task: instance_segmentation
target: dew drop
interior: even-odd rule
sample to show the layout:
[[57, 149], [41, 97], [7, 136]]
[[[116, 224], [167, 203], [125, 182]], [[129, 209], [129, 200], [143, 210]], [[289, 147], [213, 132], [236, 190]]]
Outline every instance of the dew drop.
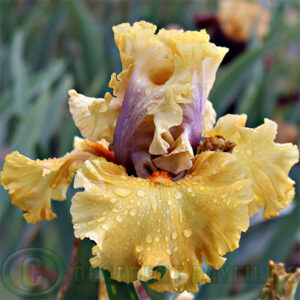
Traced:
[[168, 255], [171, 255], [171, 250], [169, 249], [167, 249], [166, 252]]
[[176, 192], [175, 194], [175, 198], [178, 199], [178, 200], [182, 198], [182, 194], [180, 192]]
[[115, 195], [116, 194], [117, 196], [124, 197], [125, 197], [129, 195], [131, 191], [127, 189], [122, 188], [118, 188], [113, 191]]
[[180, 275], [179, 272], [180, 271], [175, 270], [171, 270], [170, 273], [170, 277], [173, 279], [178, 279]]
[[170, 205], [172, 205], [172, 200], [168, 200], [168, 205], [172, 206]]
[[105, 218], [107, 217], [102, 217], [98, 219], [97, 222], [101, 223], [102, 222], [107, 219]]
[[118, 200], [116, 198], [112, 198], [108, 201], [111, 203], [114, 203]]
[[173, 231], [171, 235], [172, 239], [175, 240], [176, 240], [177, 236], [177, 232], [175, 231]]
[[152, 235], [150, 234], [149, 233], [146, 237], [146, 239], [147, 243], [151, 244], [152, 242]]
[[191, 193], [193, 192], [193, 188], [191, 186], [187, 188], [187, 190], [190, 194]]
[[141, 253], [144, 249], [143, 247], [138, 245], [138, 247], [137, 245], [135, 249], [137, 253]]
[[139, 197], [144, 197], [145, 196], [145, 192], [143, 190], [139, 190], [138, 189], [137, 194]]
[[130, 214], [131, 216], [135, 216], [137, 211], [135, 210], [137, 209], [132, 209], [131, 211], [130, 209]]
[[242, 188], [242, 186], [238, 186], [240, 187], [237, 187], [236, 191], [239, 192]]
[[102, 227], [104, 230], [108, 231], [109, 229], [109, 225], [107, 224], [103, 224]]
[[183, 229], [183, 234], [186, 238], [190, 238], [192, 236], [192, 232], [191, 229], [185, 229], [184, 231]]
[[116, 219], [120, 224], [122, 222], [123, 218], [121, 215], [117, 215], [116, 218]]
[[165, 236], [165, 240], [168, 241], [169, 241], [169, 237], [167, 236]]

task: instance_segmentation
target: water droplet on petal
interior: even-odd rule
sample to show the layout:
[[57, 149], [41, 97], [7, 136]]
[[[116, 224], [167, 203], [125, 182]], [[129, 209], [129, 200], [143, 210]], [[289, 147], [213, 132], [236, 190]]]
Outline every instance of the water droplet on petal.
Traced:
[[145, 196], [145, 192], [143, 190], [139, 190], [138, 189], [137, 194], [139, 197], [144, 197]]
[[97, 222], [101, 223], [102, 222], [107, 219], [105, 218], [107, 217], [102, 217], [98, 219]]
[[136, 211], [137, 213], [136, 209], [132, 209], [130, 212], [131, 217], [132, 216], [136, 215]]
[[171, 250], [169, 249], [167, 249], [166, 252], [168, 255], [171, 255]]
[[183, 229], [183, 234], [186, 238], [190, 238], [192, 236], [192, 232], [191, 229], [185, 229], [184, 231]]
[[171, 235], [171, 236], [174, 241], [177, 237], [177, 232], [175, 231], [173, 231]]
[[109, 229], [109, 225], [107, 224], [103, 224], [102, 227], [104, 230], [108, 231]]
[[114, 203], [118, 200], [116, 198], [112, 198], [108, 201], [111, 203]]
[[175, 198], [178, 199], [178, 200], [182, 198], [182, 194], [180, 192], [176, 192], [175, 194]]
[[148, 234], [146, 238], [147, 243], [150, 243], [148, 244], [152, 243], [152, 235], [150, 234]]
[[121, 215], [117, 215], [116, 218], [116, 219], [119, 223], [122, 222], [123, 218]]
[[135, 248], [137, 253], [141, 253], [144, 249], [143, 247], [138, 245], [139, 246], [135, 246], [137, 247]]
[[193, 190], [192, 186], [191, 186], [187, 188], [187, 191], [190, 193], [194, 192], [193, 191]]
[[116, 194], [117, 196], [124, 197], [125, 197], [129, 195], [131, 191], [127, 189], [122, 188], [118, 188], [113, 191], [115, 195]]
[[171, 270], [170, 272], [170, 276], [172, 279], [176, 279], [179, 278], [180, 274], [179, 275], [179, 271], [175, 270]]
[[172, 206], [170, 205], [172, 205], [172, 200], [168, 200], [168, 205]]

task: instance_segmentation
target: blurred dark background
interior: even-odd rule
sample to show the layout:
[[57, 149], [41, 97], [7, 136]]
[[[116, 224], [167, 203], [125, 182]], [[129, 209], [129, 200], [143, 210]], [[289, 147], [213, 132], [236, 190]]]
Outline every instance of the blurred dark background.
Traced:
[[[248, 35], [241, 38], [233, 29], [231, 34], [223, 29], [232, 22], [231, 16], [220, 19], [220, 1], [212, 0], [127, 1], [119, 0], [101, 1], [0, 0], [0, 71], [0, 169], [7, 153], [16, 150], [32, 158], [41, 158], [60, 156], [71, 150], [74, 135], [80, 135], [73, 122], [68, 109], [67, 92], [71, 87], [88, 96], [102, 97], [108, 89], [111, 72], [120, 72], [120, 60], [113, 38], [112, 26], [120, 23], [144, 20], [154, 23], [159, 27], [180, 28], [187, 30], [207, 29], [214, 43], [230, 48], [230, 54], [218, 72], [215, 84], [209, 98], [212, 102], [219, 116], [229, 113], [248, 113], [248, 126], [258, 126], [265, 117], [278, 121], [278, 141], [299, 144], [300, 110], [300, 61], [299, 57], [300, 43], [300, 2], [296, 0], [259, 1], [261, 11], [269, 16], [266, 32], [261, 37], [256, 30], [261, 25], [256, 18]], [[208, 270], [213, 282], [202, 287], [196, 298], [201, 299], [255, 299], [265, 276], [269, 259], [284, 262], [291, 272], [300, 264], [300, 242], [299, 219], [300, 214], [299, 165], [293, 168], [291, 176], [297, 183], [298, 193], [294, 202], [276, 219], [264, 220], [259, 214], [253, 218], [251, 229], [243, 235], [239, 249], [229, 255], [225, 265], [219, 272]], [[2, 267], [10, 256], [19, 249], [36, 247], [50, 250], [60, 257], [66, 267], [69, 263], [73, 246], [73, 231], [69, 209], [73, 189], [69, 190], [67, 201], [53, 203], [54, 212], [59, 216], [54, 221], [37, 224], [26, 224], [19, 209], [11, 205], [7, 191], [0, 187], [1, 261]], [[32, 298], [17, 292], [19, 283], [15, 283], [15, 291], [7, 287], [7, 272], [2, 272], [0, 291], [1, 299]], [[92, 281], [78, 286], [85, 290], [86, 299], [95, 299], [88, 294], [95, 288]], [[88, 242], [83, 242], [85, 262], [81, 265], [87, 268], [90, 249]], [[57, 288], [44, 296], [48, 299], [55, 299]], [[78, 295], [74, 294], [67, 299], [83, 299]], [[232, 11], [238, 17], [239, 11]], [[240, 20], [243, 27], [243, 15]]]

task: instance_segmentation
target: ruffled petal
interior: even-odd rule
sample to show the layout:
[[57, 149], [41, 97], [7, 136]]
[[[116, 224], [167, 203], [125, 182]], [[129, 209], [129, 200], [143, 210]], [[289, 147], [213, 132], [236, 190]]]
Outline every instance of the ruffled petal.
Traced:
[[28, 223], [35, 223], [44, 220], [50, 220], [56, 217], [55, 213], [51, 209], [51, 199], [61, 201], [66, 199], [66, 192], [74, 176], [77, 169], [82, 165], [85, 160], [93, 158], [100, 155], [99, 144], [88, 141], [81, 140], [82, 145], [78, 148], [79, 144], [78, 138], [74, 143], [77, 147], [75, 150], [67, 154], [63, 158], [58, 158], [42, 160], [32, 160], [22, 155], [16, 151], [7, 155], [1, 175], [1, 182], [5, 189], [8, 189], [13, 204], [20, 207], [20, 209], [26, 211], [24, 217]]
[[[133, 25], [123, 24], [114, 27], [115, 40], [120, 52], [123, 71], [118, 77], [113, 76], [109, 86], [113, 88], [113, 95], [123, 104], [116, 127], [114, 137], [114, 151], [116, 155], [116, 162], [128, 168], [134, 167], [136, 172], [141, 169], [142, 162], [136, 160], [136, 153], [147, 152], [153, 157], [161, 156], [158, 160], [153, 161], [156, 167], [169, 166], [170, 157], [173, 156], [173, 165], [171, 169], [163, 169], [170, 172], [180, 172], [190, 167], [193, 156], [190, 150], [196, 147], [201, 138], [202, 127], [207, 128], [211, 126], [211, 119], [215, 117], [215, 113], [211, 106], [206, 110], [207, 97], [215, 78], [216, 71], [227, 50], [209, 42], [209, 37], [205, 31], [196, 32], [177, 30], [161, 30], [155, 35], [156, 26], [143, 21]], [[143, 155], [146, 159], [144, 165], [148, 165], [149, 156]], [[139, 176], [151, 174], [141, 170]], [[209, 123], [203, 125], [204, 121]], [[205, 114], [210, 114], [205, 118]]]
[[69, 90], [69, 105], [72, 116], [77, 127], [80, 129], [82, 136], [93, 141], [98, 141], [104, 138], [111, 142], [112, 142], [114, 130], [120, 110], [121, 104], [109, 94], [107, 93], [104, 98], [90, 98], [78, 93], [74, 90]]
[[290, 143], [282, 144], [274, 143], [277, 130], [277, 124], [271, 120], [265, 119], [264, 124], [254, 129], [244, 127], [247, 119], [246, 115], [227, 115], [219, 119], [214, 129], [206, 133], [205, 136], [210, 137], [220, 135], [226, 139], [235, 143], [236, 145], [233, 149], [232, 154], [237, 157], [243, 167], [247, 170], [249, 174], [254, 180], [253, 190], [254, 192], [254, 198], [249, 207], [249, 212], [251, 216], [265, 207], [263, 217], [267, 218], [275, 216], [293, 200], [295, 193], [294, 186], [294, 181], [288, 177], [291, 167], [299, 161], [299, 152], [297, 146]]
[[[183, 179], [173, 182], [163, 174], [161, 178], [144, 179], [128, 176], [124, 168], [100, 158], [85, 163], [75, 176], [75, 188], [84, 188], [83, 192], [76, 193], [72, 200], [71, 211], [76, 238], [89, 238], [97, 243], [92, 252], [96, 256], [91, 259], [92, 266], [106, 269], [110, 271], [112, 278], [120, 281], [131, 282], [137, 279], [145, 281], [152, 279], [160, 279], [150, 286], [157, 291], [174, 291], [179, 292], [186, 290], [193, 292], [197, 291], [197, 284], [203, 284], [211, 281], [201, 268], [204, 261], [216, 268], [220, 268], [225, 261], [224, 254], [237, 248], [242, 230], [247, 230], [249, 222], [248, 211], [248, 202], [252, 199], [251, 180], [245, 178], [246, 173], [240, 166], [237, 160], [229, 153], [205, 152], [195, 158], [194, 166]], [[166, 266], [166, 272], [162, 279], [159, 272], [154, 268], [158, 266]]]
[[254, 33], [256, 37], [262, 38], [268, 33], [269, 29], [270, 14], [269, 11], [265, 10], [262, 5], [258, 2], [253, 2], [245, 0], [224, 0], [220, 2], [220, 8], [218, 14], [218, 19], [222, 30], [227, 36], [233, 40], [240, 42], [246, 42], [251, 38], [251, 34]]

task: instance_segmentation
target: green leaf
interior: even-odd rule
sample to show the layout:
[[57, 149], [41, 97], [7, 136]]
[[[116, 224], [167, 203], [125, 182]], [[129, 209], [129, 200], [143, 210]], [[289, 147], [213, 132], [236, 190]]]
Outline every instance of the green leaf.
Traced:
[[72, 87], [73, 81], [70, 76], [66, 76], [59, 84], [55, 90], [49, 101], [47, 108], [47, 112], [43, 121], [43, 126], [42, 124], [40, 131], [39, 140], [45, 147], [52, 136], [59, 125], [61, 118], [62, 110], [63, 106], [67, 103], [68, 96], [67, 91]]
[[74, 271], [72, 275], [72, 279], [67, 289], [62, 298], [68, 300], [82, 300], [80, 299], [96, 300], [98, 299], [99, 291], [99, 269], [91, 267], [89, 260], [92, 256], [91, 249], [93, 247], [93, 243], [89, 239], [78, 240], [77, 262], [74, 268]]
[[105, 64], [105, 60], [103, 54], [103, 44], [102, 36], [99, 31], [98, 26], [89, 12], [81, 1], [63, 1], [69, 11], [71, 22], [72, 20], [74, 28], [73, 32], [77, 34], [76, 37], [77, 37], [82, 48], [83, 57], [84, 65], [86, 68], [85, 74], [86, 80], [86, 84], [93, 80], [96, 75], [104, 71]]
[[106, 290], [110, 300], [138, 300], [140, 299], [133, 284], [132, 283], [128, 284], [111, 279], [111, 277], [108, 271], [102, 269], [102, 271], [106, 287]]
[[24, 119], [19, 125], [19, 129], [16, 133], [12, 142], [11, 150], [16, 150], [20, 151], [23, 155], [30, 156], [34, 156], [34, 148], [37, 142], [39, 135], [40, 129], [42, 125], [47, 112], [47, 108], [49, 99], [49, 94], [45, 93], [38, 99], [34, 105], [32, 105], [28, 113], [24, 118]]
[[239, 57], [228, 66], [219, 74], [211, 92], [209, 97], [218, 113], [221, 115], [224, 113], [234, 99], [240, 92], [245, 79], [245, 75], [251, 70], [251, 66], [260, 58], [264, 47], [257, 47], [246, 52]]
[[14, 87], [14, 102], [15, 112], [20, 115], [24, 115], [24, 108], [26, 105], [25, 101], [26, 97], [25, 98], [27, 79], [27, 72], [25, 64], [23, 60], [23, 52], [24, 38], [22, 32], [17, 32], [14, 37], [11, 53], [11, 70]]

